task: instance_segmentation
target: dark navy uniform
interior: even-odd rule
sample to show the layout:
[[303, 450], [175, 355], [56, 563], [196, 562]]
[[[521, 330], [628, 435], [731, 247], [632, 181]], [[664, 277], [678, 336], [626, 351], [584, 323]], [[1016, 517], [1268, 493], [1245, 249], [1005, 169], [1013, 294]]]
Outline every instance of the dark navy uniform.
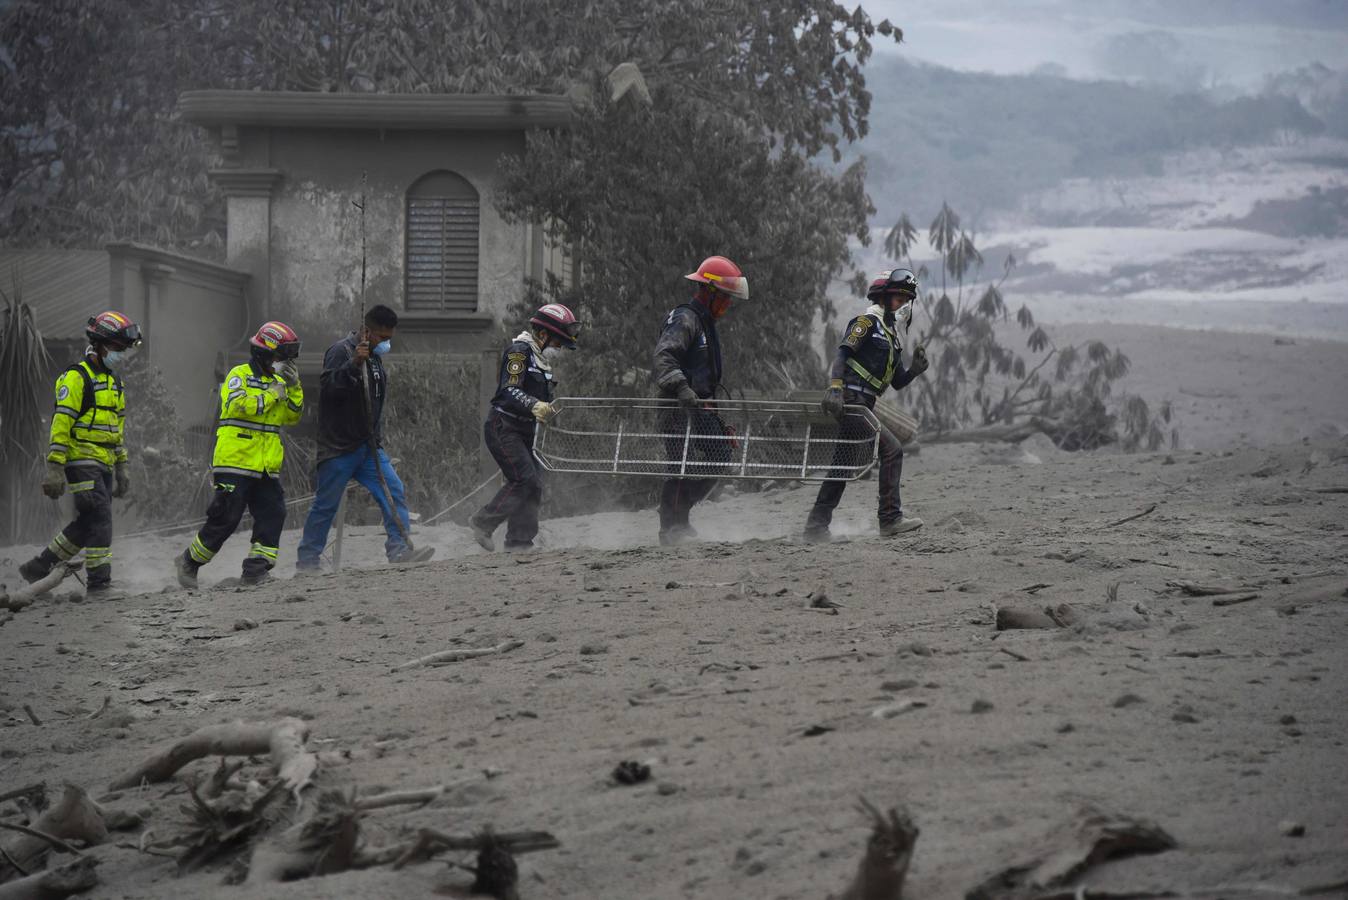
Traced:
[[[849, 321], [846, 334], [838, 349], [831, 371], [831, 380], [842, 383], [844, 403], [873, 409], [877, 399], [889, 387], [900, 389], [908, 385], [916, 375], [903, 366], [901, 359], [901, 342], [893, 325], [886, 323], [884, 313], [877, 305]], [[899, 488], [903, 458], [902, 446], [893, 434], [881, 424], [878, 516], [881, 530], [903, 518]], [[806, 536], [825, 534], [846, 487], [846, 480], [827, 480], [822, 484], [806, 524]], [[855, 417], [847, 416], [840, 424], [839, 437], [845, 440], [865, 439], [871, 435], [870, 428]], [[851, 449], [850, 445], [839, 443], [834, 465], [841, 464]]]
[[502, 357], [498, 378], [498, 388], [492, 399], [490, 412], [484, 424], [484, 438], [489, 451], [502, 470], [505, 482], [498, 492], [473, 518], [473, 526], [490, 534], [503, 522], [507, 522], [505, 549], [529, 548], [539, 529], [538, 517], [542, 494], [542, 470], [532, 454], [536, 423], [532, 410], [538, 402], [552, 402], [555, 384], [552, 371], [533, 343], [521, 335], [507, 347]]
[[[697, 303], [680, 305], [668, 314], [654, 351], [653, 373], [661, 398], [676, 398], [683, 385], [689, 387], [702, 399], [714, 398], [722, 377], [722, 357], [714, 319], [705, 307]], [[730, 442], [721, 439], [726, 433], [725, 424], [714, 411], [703, 409], [687, 413], [681, 409], [671, 409], [661, 415], [661, 426], [664, 433], [680, 435], [666, 439], [668, 455], [672, 461], [682, 458], [684, 443], [682, 433], [686, 424], [691, 424], [693, 435], [714, 435], [717, 439], [693, 439], [688, 446], [688, 455], [712, 463], [727, 462], [731, 454]], [[692, 507], [707, 497], [717, 482], [712, 478], [673, 477], [664, 483], [659, 511], [661, 535], [690, 530], [689, 514]], [[688, 471], [697, 472], [699, 467], [690, 465]]]

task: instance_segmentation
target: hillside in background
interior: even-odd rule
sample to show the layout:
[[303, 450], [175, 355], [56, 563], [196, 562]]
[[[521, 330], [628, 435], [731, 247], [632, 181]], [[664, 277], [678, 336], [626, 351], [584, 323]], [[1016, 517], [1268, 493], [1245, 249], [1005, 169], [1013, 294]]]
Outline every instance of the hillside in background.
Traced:
[[867, 159], [869, 188], [881, 225], [891, 224], [903, 210], [924, 217], [946, 200], [975, 225], [992, 212], [1015, 207], [1027, 194], [1056, 185], [1065, 178], [1104, 178], [1162, 174], [1168, 155], [1202, 148], [1229, 149], [1276, 142], [1295, 142], [1348, 127], [1331, 115], [1338, 106], [1326, 96], [1318, 106], [1329, 122], [1307, 109], [1293, 90], [1225, 99], [1194, 93], [1181, 94], [1120, 81], [1080, 81], [1051, 74], [997, 75], [956, 71], [885, 56], [873, 60], [866, 73], [873, 99], [870, 135], [851, 149]]

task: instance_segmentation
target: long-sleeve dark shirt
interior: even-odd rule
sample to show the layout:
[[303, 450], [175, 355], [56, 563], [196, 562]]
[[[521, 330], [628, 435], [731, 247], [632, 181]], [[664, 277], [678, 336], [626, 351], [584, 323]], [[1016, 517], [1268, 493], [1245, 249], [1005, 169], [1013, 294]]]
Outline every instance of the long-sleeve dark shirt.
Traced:
[[707, 309], [696, 304], [685, 304], [672, 310], [664, 323], [653, 354], [653, 376], [661, 395], [671, 397], [676, 395], [680, 387], [686, 384], [701, 398], [711, 398], [715, 393], [722, 378], [722, 361], [719, 340], [713, 319]]
[[348, 453], [369, 444], [372, 427], [376, 444], [382, 445], [382, 411], [386, 395], [386, 374], [378, 355], [371, 354], [368, 361], [369, 405], [362, 401], [362, 376], [360, 367], [353, 361], [358, 339], [354, 332], [330, 346], [325, 355], [320, 389], [317, 447], [317, 462]]

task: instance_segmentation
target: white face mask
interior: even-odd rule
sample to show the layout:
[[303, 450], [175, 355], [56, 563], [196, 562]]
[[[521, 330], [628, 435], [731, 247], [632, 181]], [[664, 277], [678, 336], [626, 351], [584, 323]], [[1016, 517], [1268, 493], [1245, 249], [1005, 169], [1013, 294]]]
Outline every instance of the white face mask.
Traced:
[[286, 365], [285, 361], [279, 360], [275, 360], [271, 365], [273, 373], [280, 374]]
[[542, 356], [550, 362], [560, 358], [563, 352], [563, 348], [556, 346], [549, 346], [542, 349]]

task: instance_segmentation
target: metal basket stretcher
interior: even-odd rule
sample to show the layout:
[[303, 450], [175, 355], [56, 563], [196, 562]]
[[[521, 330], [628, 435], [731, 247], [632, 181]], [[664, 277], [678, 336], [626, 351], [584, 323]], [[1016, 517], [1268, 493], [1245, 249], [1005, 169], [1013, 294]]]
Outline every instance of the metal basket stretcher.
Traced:
[[817, 402], [786, 400], [703, 401], [701, 409], [686, 412], [677, 401], [653, 398], [565, 398], [553, 402], [557, 415], [536, 430], [533, 455], [545, 469], [555, 472], [675, 477], [794, 480], [858, 480], [873, 468], [878, 457], [879, 421], [865, 406], [847, 406], [841, 422], [823, 413]]

